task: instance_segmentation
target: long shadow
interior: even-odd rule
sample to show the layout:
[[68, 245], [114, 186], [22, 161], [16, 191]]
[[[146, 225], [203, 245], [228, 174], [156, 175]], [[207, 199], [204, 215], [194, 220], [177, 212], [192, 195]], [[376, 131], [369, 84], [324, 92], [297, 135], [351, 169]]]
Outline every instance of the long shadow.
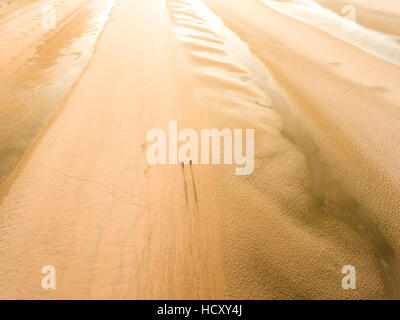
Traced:
[[188, 211], [188, 190], [187, 183], [185, 175], [185, 170], [183, 165], [182, 167], [183, 178], [184, 184], [184, 189], [185, 197], [186, 211]]
[[193, 167], [191, 164], [190, 166], [192, 179], [194, 194], [195, 199], [196, 203], [197, 210], [199, 210], [199, 204], [197, 192], [195, 181], [195, 180], [193, 172]]

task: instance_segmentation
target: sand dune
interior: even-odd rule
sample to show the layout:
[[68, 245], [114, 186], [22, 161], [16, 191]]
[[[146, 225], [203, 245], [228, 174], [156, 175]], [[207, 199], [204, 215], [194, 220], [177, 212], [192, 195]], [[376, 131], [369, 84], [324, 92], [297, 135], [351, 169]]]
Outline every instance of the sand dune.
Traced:
[[[37, 120], [44, 124], [33, 140], [16, 136], [22, 125], [10, 125], [1, 136], [14, 137], [13, 146], [22, 140], [29, 145], [23, 158], [7, 180], [3, 179], [0, 208], [0, 298], [73, 299], [219, 299], [362, 299], [399, 298], [400, 219], [399, 156], [400, 86], [399, 67], [315, 27], [276, 11], [257, 0], [160, 0], [116, 1], [108, 21], [97, 41], [94, 54], [81, 47], [76, 51], [89, 52], [87, 67], [78, 69], [69, 86], [56, 92], [45, 86], [41, 93], [52, 92], [57, 98], [50, 104], [54, 111], [59, 99], [65, 98], [48, 121], [49, 113]], [[232, 165], [150, 165], [146, 158], [146, 134], [150, 129], [159, 128], [168, 131], [168, 121], [176, 120], [180, 129], [190, 128], [198, 132], [203, 128], [255, 129], [255, 169], [250, 176], [237, 176]], [[54, 265], [57, 271], [57, 290], [42, 290], [43, 265]], [[344, 290], [341, 285], [344, 265], [354, 265], [357, 271], [357, 290]], [[19, 84], [30, 75], [48, 68], [36, 64], [32, 72], [26, 64], [16, 61], [11, 65], [22, 70], [14, 82]], [[59, 45], [46, 42], [38, 57], [70, 57], [71, 51], [59, 52]], [[12, 116], [16, 100], [8, 100], [3, 106]], [[0, 70], [0, 79], [6, 84], [5, 72]], [[90, 18], [82, 13], [82, 25]], [[64, 68], [48, 80], [53, 82]], [[5, 20], [0, 20], [0, 26], [9, 27]], [[26, 27], [14, 20], [17, 29]], [[68, 36], [56, 33], [60, 41]], [[34, 76], [31, 82], [41, 84]], [[85, 11], [87, 3], [79, 3]]]

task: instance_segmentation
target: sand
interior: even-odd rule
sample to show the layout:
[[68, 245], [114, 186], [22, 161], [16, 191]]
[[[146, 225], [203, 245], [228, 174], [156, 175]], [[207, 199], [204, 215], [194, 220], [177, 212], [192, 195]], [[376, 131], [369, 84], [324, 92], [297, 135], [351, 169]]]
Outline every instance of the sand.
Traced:
[[353, 6], [355, 9], [357, 23], [365, 26], [370, 29], [385, 33], [400, 36], [400, 22], [399, 18], [400, 14], [400, 8], [397, 0], [372, 0], [367, 1], [365, 0], [361, 1], [353, 0], [317, 0], [315, 1], [341, 15], [347, 15], [342, 12], [343, 6]]
[[[104, 23], [97, 17], [99, 12], [107, 11], [108, 0], [96, 0], [91, 2], [92, 7], [88, 6], [88, 0], [75, 0], [64, 2], [54, 1], [25, 1], [25, 5], [18, 9], [23, 1], [13, 1], [5, 7], [1, 6], [0, 16], [8, 12], [7, 16], [0, 20], [0, 52], [0, 80], [2, 84], [0, 89], [1, 97], [1, 118], [0, 135], [2, 139], [0, 146], [0, 180], [5, 180], [10, 173], [17, 164], [32, 141], [60, 103], [90, 58], [91, 50]], [[56, 16], [56, 24], [55, 29], [47, 30], [42, 27], [42, 7], [53, 5]]]
[[[56, 96], [65, 98], [31, 142], [23, 157], [1, 187], [0, 224], [0, 298], [77, 299], [362, 299], [399, 298], [400, 218], [399, 183], [400, 71], [398, 67], [311, 26], [277, 12], [257, 0], [223, 0], [185, 1], [157, 0], [135, 1], [119, 0], [115, 5], [88, 64], [68, 94], [61, 92]], [[251, 176], [236, 176], [231, 165], [149, 165], [146, 159], [146, 133], [153, 128], [168, 130], [169, 120], [177, 120], [179, 128], [255, 129], [255, 170]], [[357, 290], [344, 290], [341, 285], [344, 265], [354, 265], [357, 271]], [[57, 289], [43, 290], [41, 268], [46, 265], [56, 266]]]

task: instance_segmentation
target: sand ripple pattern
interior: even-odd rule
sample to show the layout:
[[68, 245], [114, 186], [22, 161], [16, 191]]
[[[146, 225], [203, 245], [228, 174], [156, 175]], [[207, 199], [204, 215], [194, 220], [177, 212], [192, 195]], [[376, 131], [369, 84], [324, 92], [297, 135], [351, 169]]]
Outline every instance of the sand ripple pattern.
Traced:
[[[208, 9], [201, 1], [175, 1], [165, 0], [175, 31], [176, 35], [189, 56], [199, 67], [196, 71], [201, 85], [201, 90], [212, 90], [214, 95], [229, 92], [227, 100], [233, 101], [242, 101], [246, 104], [270, 108], [279, 114], [284, 127], [281, 131], [282, 136], [303, 154], [305, 161], [304, 165], [309, 174], [303, 191], [309, 199], [309, 203], [293, 203], [289, 206], [296, 206], [299, 213], [298, 222], [304, 225], [304, 231], [312, 232], [324, 225], [326, 217], [338, 226], [346, 228], [349, 232], [357, 234], [367, 246], [372, 248], [384, 287], [386, 297], [398, 297], [398, 277], [399, 265], [393, 250], [378, 228], [363, 211], [362, 207], [345, 189], [342, 182], [336, 180], [325, 162], [324, 157], [311, 135], [306, 130], [301, 119], [294, 114], [287, 102], [270, 82], [268, 71], [256, 58], [252, 57], [246, 45], [232, 35], [217, 17], [212, 15]], [[332, 240], [336, 241], [334, 235], [324, 235]], [[298, 290], [297, 297], [302, 296], [302, 290]], [[344, 245], [337, 243], [338, 248]], [[310, 218], [309, 214], [315, 215]], [[284, 292], [282, 286], [280, 290]]]
[[247, 67], [243, 65], [234, 52], [239, 48], [233, 47], [237, 44], [233, 41], [228, 41], [229, 34], [225, 34], [224, 30], [220, 28], [222, 22], [215, 16], [209, 14], [208, 9], [201, 1], [165, 1], [174, 27], [174, 31], [176, 36], [195, 67], [194, 71], [199, 82], [199, 88], [206, 90], [212, 90], [213, 93], [220, 92], [223, 94], [228, 93], [225, 97], [229, 96], [236, 99], [243, 99], [248, 103], [260, 104], [264, 106], [269, 106], [271, 102], [268, 96], [263, 92], [259, 88], [252, 80], [253, 76], [249, 71]]

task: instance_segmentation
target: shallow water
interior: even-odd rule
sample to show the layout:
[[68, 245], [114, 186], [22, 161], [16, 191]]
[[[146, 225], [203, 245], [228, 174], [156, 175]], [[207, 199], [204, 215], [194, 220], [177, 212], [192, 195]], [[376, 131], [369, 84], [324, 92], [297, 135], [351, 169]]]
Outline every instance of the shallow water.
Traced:
[[109, 16], [111, 8], [115, 5], [115, 0], [95, 0], [90, 3], [86, 2], [77, 2], [72, 5], [54, 3], [57, 14], [61, 10], [71, 12], [68, 16], [58, 22], [55, 30], [43, 31], [40, 22], [40, 5], [36, 3], [13, 13], [0, 21], [1, 32], [6, 35], [0, 39], [0, 47], [11, 48], [10, 57], [3, 55], [1, 60], [0, 77], [2, 84], [0, 91], [0, 113], [1, 117], [0, 136], [0, 183], [4, 181], [17, 164], [34, 138], [65, 97], [91, 57], [97, 40]]
[[[208, 68], [203, 66], [199, 73], [208, 74], [212, 77], [222, 79], [226, 82], [234, 82], [238, 84], [232, 92], [236, 94], [240, 91], [251, 100], [257, 100], [258, 105], [274, 110], [278, 113], [283, 124], [282, 135], [296, 148], [300, 149], [305, 159], [305, 165], [308, 171], [308, 187], [303, 190], [311, 200], [313, 208], [309, 208], [315, 215], [320, 214], [325, 215], [334, 220], [339, 224], [343, 223], [362, 237], [373, 249], [378, 261], [381, 275], [385, 286], [386, 295], [391, 298], [397, 294], [397, 271], [399, 267], [393, 251], [377, 227], [368, 217], [359, 204], [344, 188], [346, 181], [339, 181], [331, 175], [331, 171], [312, 135], [306, 130], [302, 120], [291, 108], [269, 71], [259, 59], [252, 53], [247, 45], [233, 32], [200, 0], [169, 2], [173, 18], [178, 25], [174, 29], [182, 43], [193, 43], [198, 45], [187, 46], [192, 55], [200, 56], [214, 61], [218, 61], [218, 65], [225, 63], [223, 67], [217, 67]], [[299, 10], [303, 10], [303, 3], [311, 6], [305, 8], [305, 12], [315, 17], [314, 21], [325, 21], [327, 26], [334, 26], [337, 21], [333, 13], [328, 15], [328, 19], [325, 18], [326, 10], [320, 7], [315, 8], [311, 1], [302, 1]], [[358, 26], [355, 30], [360, 30], [360, 37], [369, 37], [368, 31]], [[347, 31], [345, 22], [344, 35], [354, 35], [355, 42], [359, 38], [358, 33]], [[373, 43], [375, 38], [371, 37], [368, 43]], [[228, 71], [237, 68], [236, 72]], [[190, 14], [185, 16], [182, 12]], [[305, 209], [299, 208], [299, 212]], [[316, 220], [321, 217], [315, 216]]]

